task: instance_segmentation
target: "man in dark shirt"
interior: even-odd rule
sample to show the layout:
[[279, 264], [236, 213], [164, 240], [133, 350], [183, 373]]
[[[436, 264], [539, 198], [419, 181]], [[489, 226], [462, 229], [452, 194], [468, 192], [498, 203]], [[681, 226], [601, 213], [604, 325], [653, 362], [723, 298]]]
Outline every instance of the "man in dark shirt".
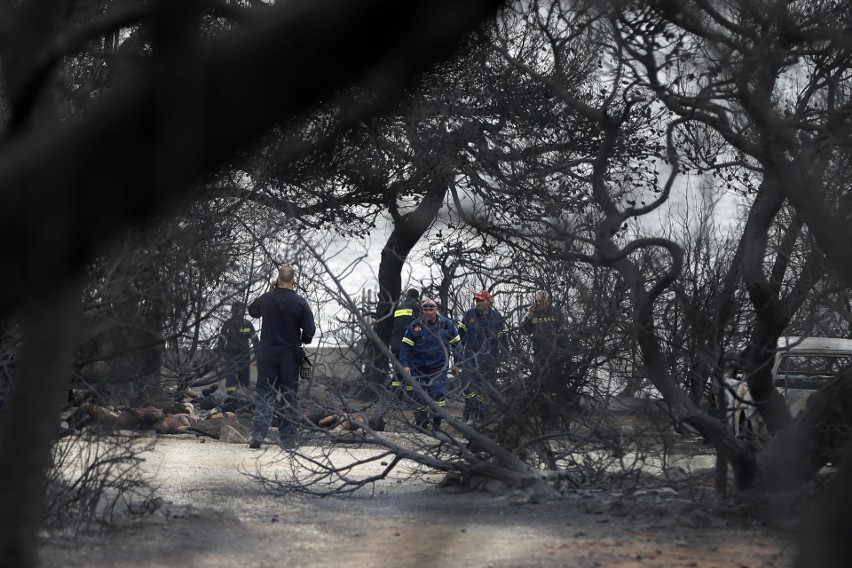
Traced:
[[[393, 328], [389, 348], [395, 357], [399, 359], [400, 350], [402, 346], [403, 337], [410, 323], [421, 316], [421, 308], [419, 298], [419, 290], [411, 288], [407, 291], [405, 297], [397, 305], [393, 314]], [[394, 368], [391, 384], [391, 389], [399, 389], [404, 386], [401, 374]]]
[[542, 290], [535, 292], [533, 307], [527, 314], [521, 324], [521, 330], [531, 336], [534, 360], [534, 377], [538, 378], [537, 398], [541, 403], [539, 407], [542, 413], [560, 413], [564, 410], [563, 406], [571, 397], [567, 391], [568, 373], [571, 361], [568, 330], [563, 315], [560, 310], [552, 305], [549, 294]]
[[311, 342], [316, 332], [313, 314], [305, 299], [294, 291], [296, 281], [294, 268], [286, 266], [280, 269], [277, 280], [272, 282], [269, 290], [249, 305], [248, 311], [251, 316], [262, 320], [260, 344], [257, 355], [258, 375], [256, 389], [256, 410], [250, 447], [255, 449], [260, 447], [271, 425], [273, 413], [278, 417], [279, 443], [283, 446], [293, 447], [297, 433], [298, 407], [297, 391], [300, 368], [305, 356], [302, 346]]
[[231, 317], [223, 323], [216, 347], [221, 353], [226, 365], [226, 393], [232, 393], [236, 391], [238, 386], [249, 387], [250, 383], [250, 372], [251, 346], [257, 347], [258, 342], [257, 333], [252, 323], [244, 317], [245, 313], [245, 304], [237, 302], [232, 305]]
[[420, 316], [421, 310], [419, 299], [419, 290], [411, 288], [407, 291], [405, 297], [397, 305], [394, 311], [393, 328], [390, 344], [390, 349], [392, 353], [398, 357], [402, 343], [402, 339], [409, 324]]

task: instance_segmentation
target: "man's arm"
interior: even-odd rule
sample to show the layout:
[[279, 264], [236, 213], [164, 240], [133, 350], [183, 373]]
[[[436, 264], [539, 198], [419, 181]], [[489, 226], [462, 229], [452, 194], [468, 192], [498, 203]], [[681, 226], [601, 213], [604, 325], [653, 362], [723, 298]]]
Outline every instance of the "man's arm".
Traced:
[[265, 294], [263, 294], [257, 298], [248, 305], [247, 311], [251, 317], [256, 318], [262, 317], [262, 313], [263, 299]]
[[502, 315], [498, 312], [497, 339], [501, 357], [509, 358], [511, 353], [510, 349], [509, 336], [505, 320]]
[[404, 334], [401, 344], [399, 356], [399, 360], [401, 365], [410, 372], [410, 356], [415, 343], [410, 323]]
[[528, 335], [532, 335], [534, 330], [534, 324], [532, 320], [534, 314], [534, 310], [530, 310], [525, 316], [520, 325], [520, 328], [522, 332]]
[[[461, 339], [459, 330], [453, 322], [448, 319], [448, 346], [451, 352], [453, 361], [453, 367], [458, 366], [457, 362], [462, 360], [463, 356], [461, 352]], [[448, 358], [449, 360], [449, 353]]]
[[464, 344], [468, 331], [467, 325], [464, 323], [467, 315], [467, 313], [462, 315], [462, 319], [457, 326], [458, 330], [458, 335], [460, 336], [462, 344]]
[[316, 332], [315, 322], [313, 314], [309, 307], [306, 304], [303, 312], [301, 325], [300, 326], [302, 331], [301, 338], [302, 343], [306, 344], [310, 344]]

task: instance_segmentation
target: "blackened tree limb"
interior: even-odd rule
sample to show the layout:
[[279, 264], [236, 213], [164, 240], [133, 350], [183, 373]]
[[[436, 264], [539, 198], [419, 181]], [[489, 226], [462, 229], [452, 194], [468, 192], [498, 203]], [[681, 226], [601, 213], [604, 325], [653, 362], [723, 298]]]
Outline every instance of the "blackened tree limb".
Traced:
[[[0, 265], [7, 276], [0, 288], [0, 314], [6, 313], [29, 294], [46, 293], [52, 284], [36, 276], [48, 266], [55, 277], [77, 271], [109, 236], [179, 202], [200, 175], [212, 172], [235, 152], [248, 147], [276, 123], [347, 83], [370, 80], [386, 101], [399, 94], [412, 77], [455, 46], [457, 40], [490, 13], [498, 2], [408, 2], [403, 5], [383, 0], [341, 5], [335, 1], [288, 2], [273, 10], [264, 10], [264, 19], [244, 25], [239, 32], [212, 45], [197, 46], [191, 74], [172, 73], [168, 85], [158, 79], [165, 70], [152, 65], [139, 71], [98, 108], [76, 121], [39, 123], [8, 136], [0, 147], [0, 232], [3, 242], [16, 244], [0, 251]], [[180, 117], [186, 91], [201, 93], [203, 99], [190, 101], [200, 108], [186, 109], [195, 124], [166, 157], [156, 146], [173, 127], [162, 122], [163, 114]], [[186, 164], [185, 156], [198, 157]]]
[[41, 523], [44, 488], [44, 476], [48, 466], [51, 444], [58, 431], [56, 419], [60, 412], [76, 343], [80, 312], [79, 290], [67, 282], [53, 294], [39, 302], [30, 303], [23, 311], [25, 317], [24, 338], [20, 364], [16, 371], [15, 382], [3, 416], [3, 434], [0, 438], [0, 454], [3, 464], [14, 464], [4, 469], [0, 486], [0, 505], [5, 513], [0, 520], [0, 565], [27, 567], [36, 565], [35, 549], [37, 530]]

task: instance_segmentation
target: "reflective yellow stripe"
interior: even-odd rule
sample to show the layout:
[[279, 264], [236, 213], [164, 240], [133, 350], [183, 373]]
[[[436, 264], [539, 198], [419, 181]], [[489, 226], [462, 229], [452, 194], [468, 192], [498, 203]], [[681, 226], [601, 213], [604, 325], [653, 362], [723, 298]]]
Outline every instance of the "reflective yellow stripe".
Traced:
[[392, 387], [398, 387], [402, 386], [402, 382], [398, 381], [392, 381], [391, 384]]
[[478, 396], [476, 392], [471, 392], [468, 394], [464, 395], [465, 400], [466, 399], [470, 399]]
[[459, 326], [459, 329], [466, 331], [468, 330], [467, 326], [462, 322], [463, 323], [459, 323], [458, 328]]
[[444, 407], [446, 403], [445, 399], [440, 401], [436, 401], [437, 405], [440, 407]]
[[241, 328], [240, 332], [245, 334], [250, 333], [252, 333], [252, 328], [246, 327], [245, 328]]
[[407, 308], [405, 309], [399, 309], [394, 312], [394, 317], [413, 316], [414, 312], [412, 308]]
[[450, 339], [448, 343], [450, 344], [460, 342], [460, 340], [461, 340], [459, 335], [456, 335], [454, 338]]
[[407, 344], [413, 347], [415, 344], [414, 340], [404, 337], [402, 340], [402, 342]]

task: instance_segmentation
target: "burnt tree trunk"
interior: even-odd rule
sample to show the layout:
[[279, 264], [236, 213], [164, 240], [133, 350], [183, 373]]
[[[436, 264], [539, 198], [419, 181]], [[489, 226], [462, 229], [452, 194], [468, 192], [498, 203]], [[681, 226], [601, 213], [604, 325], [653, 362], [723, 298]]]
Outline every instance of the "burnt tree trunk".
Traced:
[[778, 247], [770, 274], [765, 276], [763, 269], [770, 227], [776, 221], [784, 199], [777, 183], [764, 182], [752, 208], [743, 237], [744, 249], [742, 260], [742, 274], [757, 320], [748, 350], [746, 365], [746, 375], [749, 388], [757, 410], [772, 434], [782, 431], [791, 420], [789, 409], [773, 383], [772, 368], [777, 342], [792, 317], [801, 306], [808, 294], [825, 273], [822, 253], [813, 247], [809, 252], [807, 261], [794, 280], [792, 288], [786, 296], [781, 296], [782, 285], [785, 275], [789, 270], [789, 261], [796, 244], [802, 238], [803, 220], [798, 214], [784, 227], [783, 237]]
[[849, 536], [852, 532], [852, 518], [849, 514], [852, 506], [852, 446], [847, 446], [842, 466], [839, 472], [827, 485], [823, 493], [811, 509], [802, 525], [804, 529], [800, 539], [799, 554], [795, 564], [796, 568], [811, 568], [817, 566], [824, 568], [845, 568], [849, 566]]
[[20, 363], [15, 376], [8, 404], [4, 411], [0, 440], [0, 463], [5, 464], [0, 485], [0, 501], [4, 513], [0, 519], [0, 565], [24, 568], [35, 566], [37, 532], [42, 520], [45, 473], [48, 468], [51, 444], [58, 432], [58, 417], [64, 401], [72, 367], [71, 363], [76, 344], [80, 312], [79, 296], [73, 286], [67, 286], [31, 306], [25, 313], [23, 344]]
[[[342, 87], [369, 78], [376, 104], [350, 119], [354, 122], [400, 96], [415, 75], [451, 52], [461, 38], [497, 10], [498, 2], [408, 2], [403, 5], [380, 0], [345, 5], [324, 1], [278, 5], [265, 11], [263, 18], [248, 20], [238, 33], [197, 49], [191, 61], [197, 69], [190, 73], [179, 73], [188, 60], [185, 53], [166, 54], [130, 74], [132, 79], [105, 94], [101, 103], [76, 120], [60, 121], [43, 112], [36, 121], [23, 121], [5, 137], [0, 156], [0, 226], [5, 246], [0, 262], [5, 277], [0, 284], [0, 316], [6, 316], [25, 304], [41, 302], [28, 322], [31, 330], [6, 414], [6, 428], [25, 418], [36, 417], [26, 438], [6, 434], [0, 442], [0, 458], [5, 466], [0, 489], [0, 566], [32, 566], [48, 451], [70, 365], [74, 309], [65, 300], [64, 288], [109, 238], [185, 199], [201, 177], [218, 170], [221, 164], [265, 135], [271, 126], [301, 112]], [[5, 50], [35, 55], [47, 65], [55, 65], [57, 60], [26, 48], [36, 43], [48, 44], [32, 34], [32, 21], [2, 5], [8, 29], [23, 29], [29, 43], [6, 41]], [[204, 78], [205, 105], [202, 121], [181, 132], [166, 127], [170, 118], [199, 105], [187, 92], [197, 92], [199, 76]], [[170, 159], [162, 143], [174, 133], [185, 146]], [[54, 17], [56, 13], [32, 2], [17, 2], [32, 14]], [[42, 102], [49, 87], [35, 81], [29, 93]], [[17, 116], [26, 117], [26, 95], [15, 106]], [[303, 49], [320, 43], [323, 49]]]
[[[393, 309], [395, 302], [401, 295], [401, 275], [406, 260], [409, 254], [435, 220], [449, 188], [445, 180], [438, 178], [415, 210], [403, 215], [394, 215], [394, 227], [381, 254], [381, 259], [378, 274], [379, 294], [375, 317], [374, 330], [385, 345], [389, 344], [393, 327]], [[389, 363], [386, 357], [377, 349], [373, 349], [374, 357], [368, 380], [373, 385], [382, 387]]]

